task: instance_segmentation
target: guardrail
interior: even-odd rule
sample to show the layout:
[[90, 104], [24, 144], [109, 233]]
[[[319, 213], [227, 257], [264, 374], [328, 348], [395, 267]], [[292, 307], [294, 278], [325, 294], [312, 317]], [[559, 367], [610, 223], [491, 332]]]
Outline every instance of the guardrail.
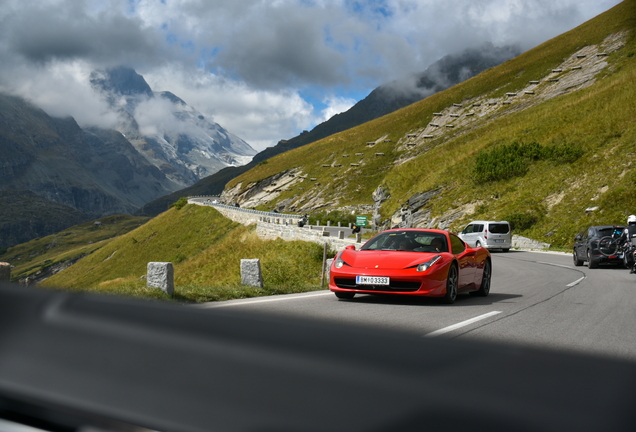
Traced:
[[297, 219], [301, 219], [303, 215], [280, 213], [271, 211], [269, 212], [251, 209], [247, 209], [231, 205], [223, 204], [219, 202], [215, 203], [212, 201], [220, 199], [220, 196], [191, 196], [187, 199], [196, 198], [202, 198], [208, 200], [202, 202], [202, 204], [217, 207], [225, 208], [252, 214], [271, 217], [276, 216], [274, 217]]

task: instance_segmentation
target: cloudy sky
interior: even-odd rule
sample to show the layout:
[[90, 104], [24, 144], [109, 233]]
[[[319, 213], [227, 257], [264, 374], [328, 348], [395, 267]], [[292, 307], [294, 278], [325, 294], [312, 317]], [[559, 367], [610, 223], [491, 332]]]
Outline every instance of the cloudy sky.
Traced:
[[423, 70], [439, 58], [488, 41], [498, 46], [515, 44], [525, 51], [582, 23], [617, 4], [619, 0], [201, 0], [0, 0], [0, 90], [26, 97], [54, 116], [72, 115], [82, 125], [111, 125], [114, 120], [88, 84], [88, 76], [93, 69], [124, 65], [136, 69], [155, 91], [168, 90], [259, 150], [293, 136], [352, 106], [380, 84]]

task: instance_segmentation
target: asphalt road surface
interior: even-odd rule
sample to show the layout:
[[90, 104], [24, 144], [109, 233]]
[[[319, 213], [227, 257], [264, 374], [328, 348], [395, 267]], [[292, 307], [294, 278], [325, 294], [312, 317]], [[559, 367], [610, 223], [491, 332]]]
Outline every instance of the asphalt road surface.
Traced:
[[636, 276], [624, 268], [606, 267], [591, 270], [586, 267], [575, 267], [569, 254], [511, 251], [507, 253], [493, 253], [493, 275], [490, 295], [484, 298], [461, 294], [453, 305], [446, 305], [434, 299], [391, 296], [356, 295], [353, 300], [339, 300], [330, 291], [316, 291], [308, 293], [209, 303], [198, 306], [205, 308], [230, 307], [282, 315], [289, 315], [340, 323], [344, 326], [353, 325], [374, 326], [416, 333], [422, 336], [480, 340], [591, 354], [636, 361]]

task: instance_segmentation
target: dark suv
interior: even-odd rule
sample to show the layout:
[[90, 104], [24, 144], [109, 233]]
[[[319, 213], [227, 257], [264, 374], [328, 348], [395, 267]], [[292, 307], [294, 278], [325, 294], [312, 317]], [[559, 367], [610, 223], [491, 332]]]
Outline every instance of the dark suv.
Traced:
[[581, 232], [576, 236], [573, 251], [573, 260], [575, 266], [582, 266], [584, 261], [587, 261], [587, 265], [590, 269], [597, 268], [600, 263], [608, 263], [623, 264], [623, 257], [618, 255], [608, 256], [603, 255], [598, 249], [598, 242], [602, 237], [616, 235], [620, 235], [626, 226], [603, 225], [601, 226], [592, 226], [588, 228], [587, 232]]

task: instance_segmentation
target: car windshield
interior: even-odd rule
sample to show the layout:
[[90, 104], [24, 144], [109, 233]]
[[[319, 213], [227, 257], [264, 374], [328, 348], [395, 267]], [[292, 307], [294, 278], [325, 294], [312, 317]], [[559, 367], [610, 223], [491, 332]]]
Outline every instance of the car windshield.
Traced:
[[447, 252], [448, 248], [445, 236], [441, 233], [427, 232], [423, 231], [419, 232], [409, 231], [392, 231], [378, 234], [362, 246], [360, 250], [379, 251], [397, 251], [420, 252]]
[[490, 225], [489, 223], [490, 232], [494, 234], [507, 234], [509, 231], [509, 224], [505, 223], [491, 223]]

